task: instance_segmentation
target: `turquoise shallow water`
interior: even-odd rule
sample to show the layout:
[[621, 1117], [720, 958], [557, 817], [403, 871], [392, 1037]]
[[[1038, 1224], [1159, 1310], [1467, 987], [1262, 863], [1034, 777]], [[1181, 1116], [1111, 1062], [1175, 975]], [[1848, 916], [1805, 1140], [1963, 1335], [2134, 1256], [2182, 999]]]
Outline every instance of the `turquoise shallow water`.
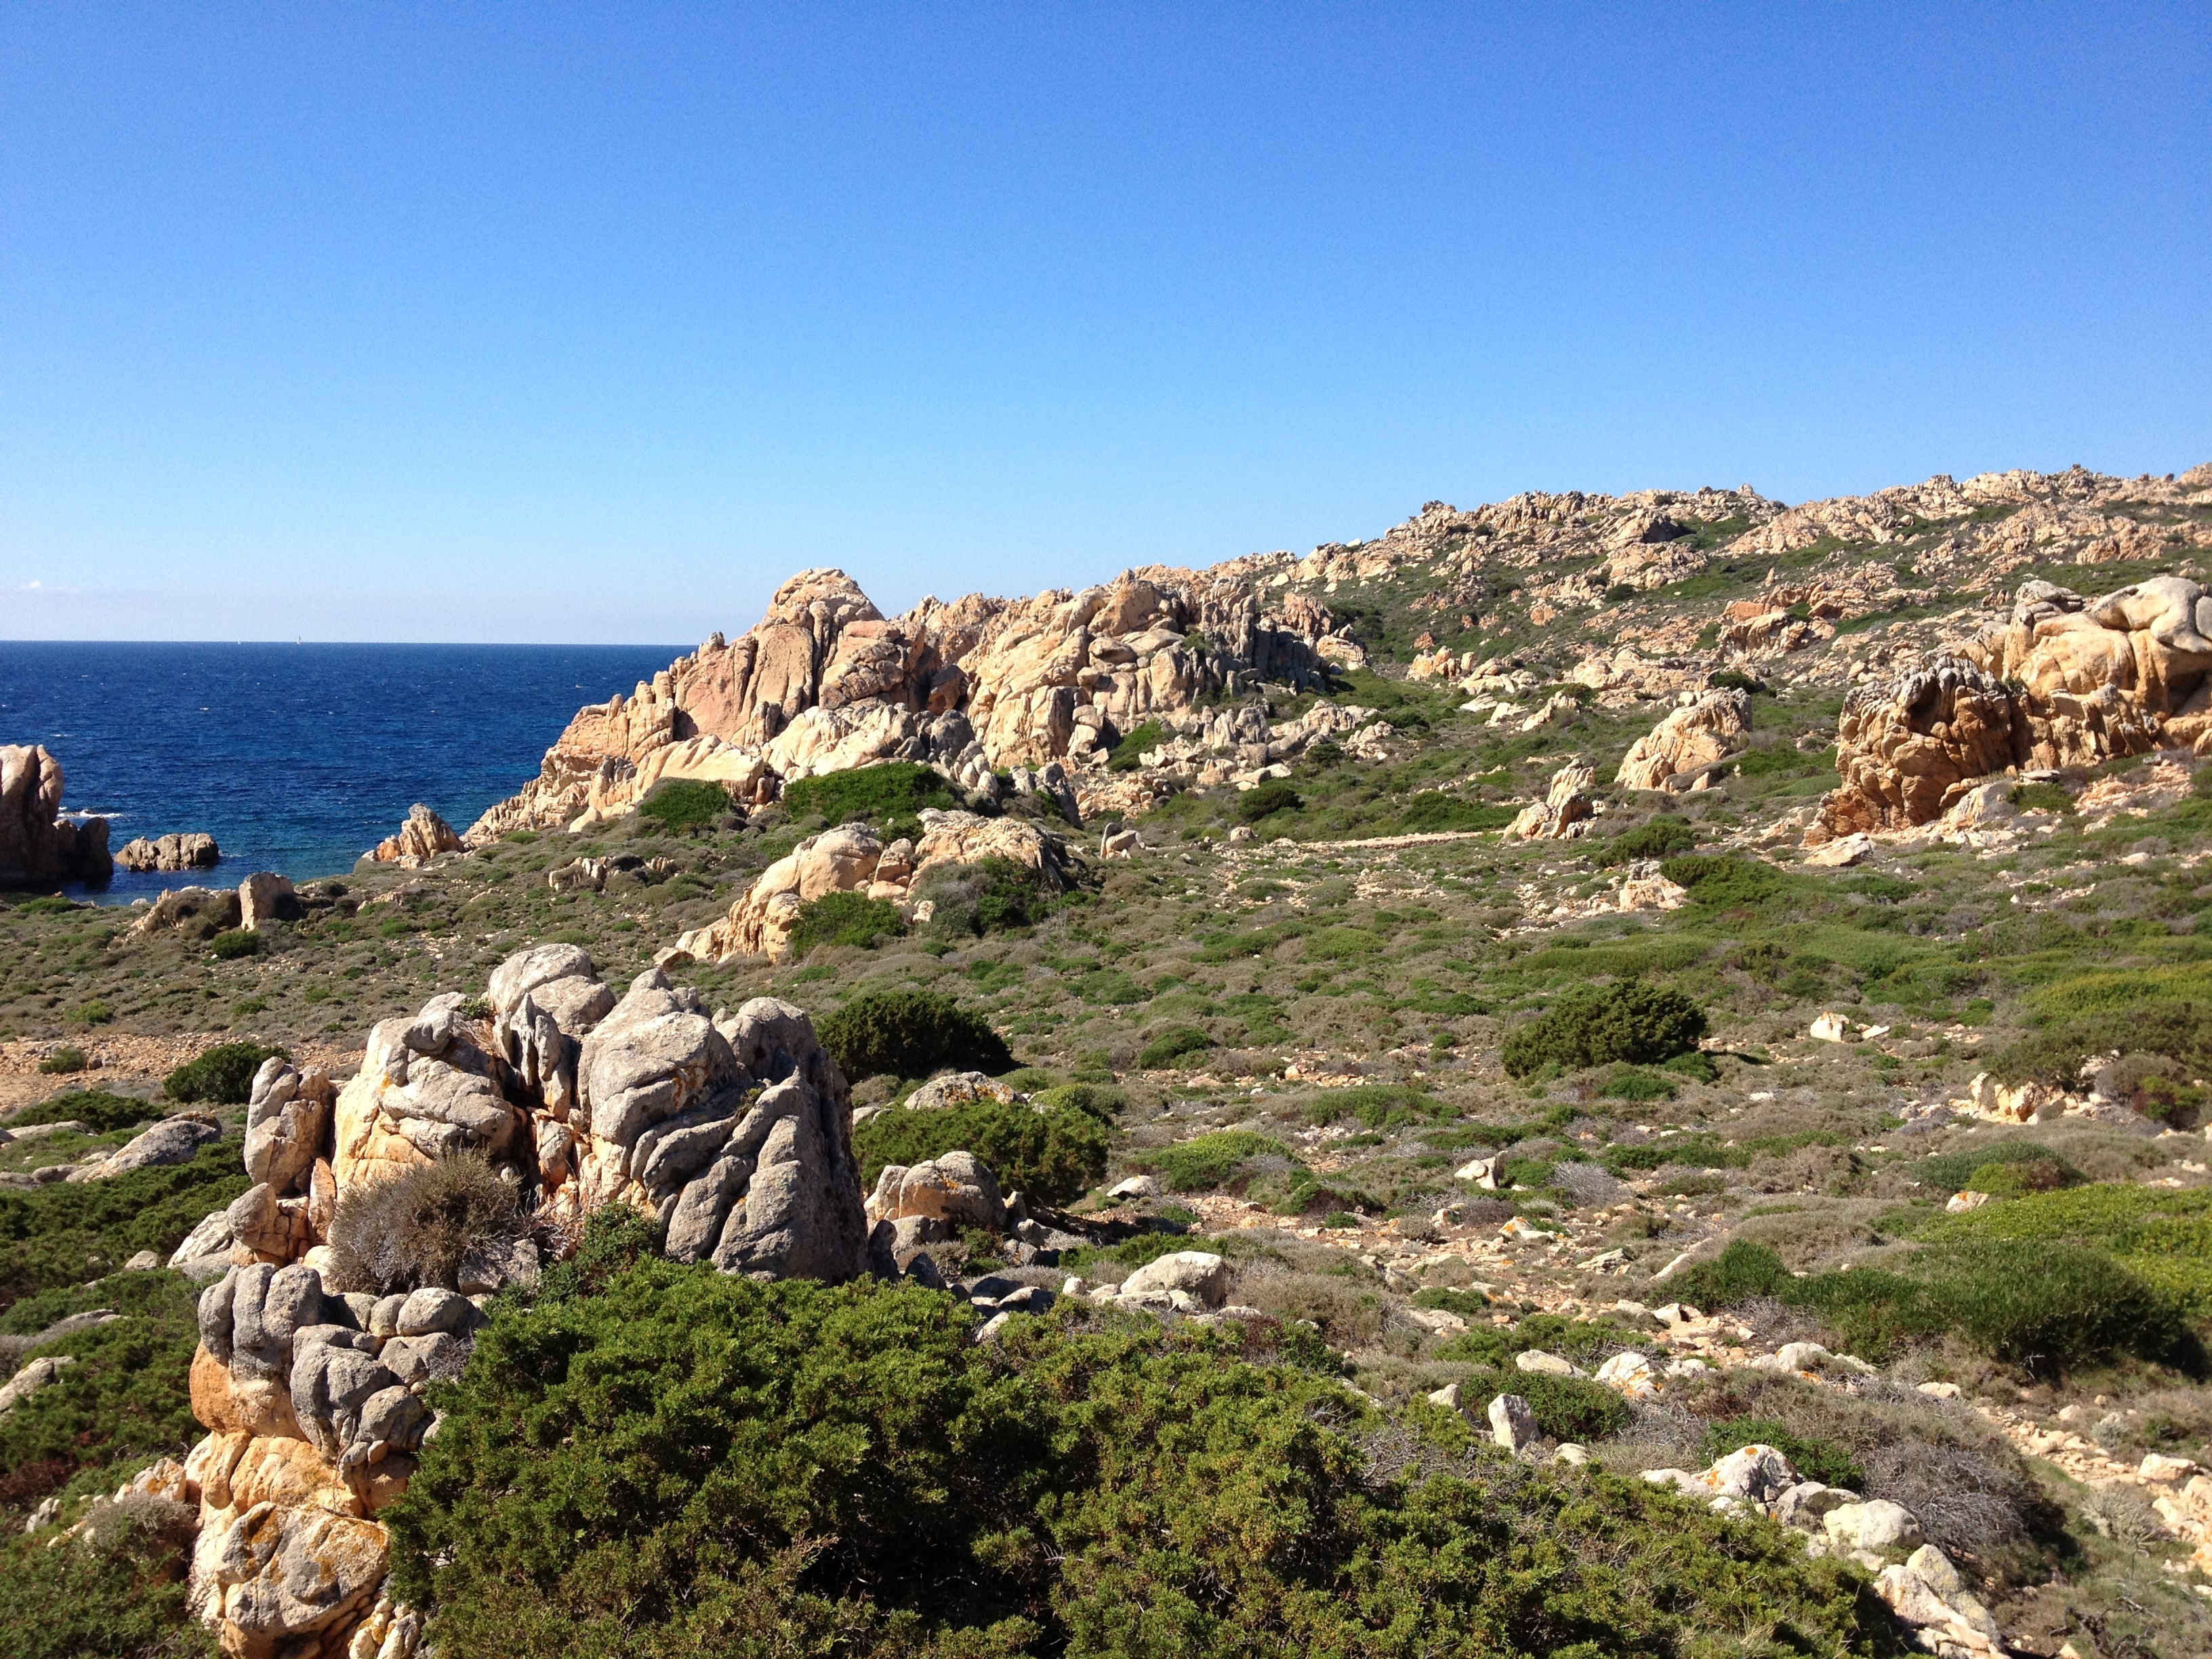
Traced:
[[0, 642], [0, 743], [42, 743], [63, 763], [65, 811], [108, 815], [112, 848], [136, 836], [204, 830], [216, 836], [225, 860], [212, 873], [117, 876], [104, 891], [73, 894], [119, 902], [191, 882], [229, 885], [252, 870], [270, 869], [300, 878], [341, 872], [398, 824], [414, 800], [425, 801], [459, 830], [536, 774], [541, 756], [580, 705], [630, 690], [688, 647]]

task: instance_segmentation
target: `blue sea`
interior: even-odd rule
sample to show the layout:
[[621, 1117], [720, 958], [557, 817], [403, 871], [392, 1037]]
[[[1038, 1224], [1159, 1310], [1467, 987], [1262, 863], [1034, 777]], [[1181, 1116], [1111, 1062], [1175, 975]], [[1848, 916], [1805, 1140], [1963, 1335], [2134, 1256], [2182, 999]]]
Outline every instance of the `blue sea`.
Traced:
[[205, 831], [216, 836], [224, 860], [214, 872], [138, 875], [119, 870], [106, 890], [71, 894], [118, 903], [187, 884], [231, 885], [254, 870], [274, 870], [299, 879], [341, 872], [402, 822], [413, 801], [426, 802], [459, 830], [536, 775], [543, 754], [580, 706], [631, 690], [690, 647], [665, 646], [577, 647], [0, 642], [0, 743], [44, 744], [64, 768], [64, 814], [99, 813], [111, 818], [111, 846], [173, 831]]

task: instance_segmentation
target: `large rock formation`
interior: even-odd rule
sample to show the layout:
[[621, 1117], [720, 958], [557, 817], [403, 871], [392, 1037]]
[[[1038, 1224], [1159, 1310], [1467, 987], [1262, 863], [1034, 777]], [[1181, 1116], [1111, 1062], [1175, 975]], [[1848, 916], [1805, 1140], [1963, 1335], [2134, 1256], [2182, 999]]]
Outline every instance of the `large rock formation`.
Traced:
[[155, 838], [139, 837], [129, 842], [114, 856], [115, 864], [132, 872], [171, 872], [212, 867], [220, 862], [221, 854], [214, 837], [203, 832], [167, 834]]
[[1690, 787], [1749, 744], [1750, 697], [1741, 690], [1722, 690], [1706, 694], [1671, 712], [1632, 745], [1620, 767], [1615, 781], [1624, 787], [1643, 790], [1679, 790]]
[[61, 763], [42, 746], [0, 745], [0, 887], [37, 885], [69, 881], [105, 882], [112, 877], [113, 862], [108, 849], [109, 824], [104, 817], [92, 817], [77, 824], [60, 817], [64, 781]]
[[179, 1474], [178, 1495], [199, 1510], [191, 1583], [196, 1607], [240, 1659], [407, 1659], [421, 1621], [389, 1601], [383, 1510], [403, 1493], [432, 1421], [422, 1391], [465, 1362], [483, 1316], [471, 1297], [536, 1271], [531, 1243], [479, 1248], [461, 1261], [457, 1284], [377, 1296], [336, 1290], [330, 1236], [339, 1201], [351, 1191], [451, 1152], [480, 1153], [517, 1188], [545, 1236], [574, 1237], [582, 1218], [604, 1204], [629, 1203], [665, 1222], [671, 1255], [753, 1275], [849, 1279], [889, 1261], [874, 1255], [851, 1146], [849, 1091], [802, 1010], [768, 998], [710, 1018], [692, 994], [648, 971], [618, 1001], [580, 950], [556, 944], [511, 956], [491, 975], [489, 1018], [457, 993], [434, 997], [414, 1018], [383, 1021], [370, 1033], [361, 1072], [340, 1091], [324, 1073], [272, 1058], [253, 1079], [244, 1158], [253, 1188], [195, 1229], [178, 1262], [204, 1279], [191, 1398], [207, 1434]]
[[718, 963], [737, 955], [760, 954], [780, 959], [787, 953], [789, 935], [805, 904], [831, 892], [854, 891], [898, 905], [911, 916], [910, 895], [919, 877], [937, 866], [1003, 859], [1041, 872], [1054, 888], [1066, 886], [1068, 856], [1064, 842], [1024, 819], [926, 809], [920, 815], [924, 832], [918, 843], [900, 839], [885, 847], [866, 826], [849, 823], [808, 838], [755, 878], [722, 921], [681, 935], [675, 949], [696, 960]]
[[705, 778], [724, 784], [739, 800], [772, 800], [782, 782], [891, 758], [935, 763], [969, 791], [989, 789], [993, 769], [1059, 762], [1078, 769], [1099, 766], [1117, 736], [1159, 716], [1188, 714], [1203, 696], [1272, 680], [1307, 687], [1322, 682], [1316, 642], [1334, 625], [1324, 609], [1309, 603], [1264, 611], [1261, 591], [1243, 574], [1151, 568], [1127, 573], [1109, 585], [1008, 601], [972, 595], [950, 605], [929, 599], [904, 616], [888, 620], [842, 571], [804, 571], [778, 589], [762, 623], [732, 642], [718, 635], [628, 696], [579, 711], [523, 793], [489, 810], [469, 832], [475, 842], [520, 828], [566, 825], [587, 812], [622, 812], [663, 779]]
[[409, 868], [421, 867], [440, 854], [464, 850], [462, 838], [434, 811], [419, 801], [411, 806], [407, 818], [395, 835], [382, 841], [367, 856], [376, 862], [394, 862]]
[[1838, 732], [1838, 788], [1827, 798], [1807, 841], [1814, 844], [1856, 832], [1902, 830], [1933, 822], [1993, 773], [2093, 765], [2112, 757], [2146, 752], [2164, 742], [2212, 747], [2212, 594], [2187, 579], [2163, 575], [2091, 601], [2047, 582], [2032, 581], [2021, 587], [2008, 617], [1978, 633], [1955, 657], [1938, 657], [1887, 682], [1858, 687], [1847, 697]]

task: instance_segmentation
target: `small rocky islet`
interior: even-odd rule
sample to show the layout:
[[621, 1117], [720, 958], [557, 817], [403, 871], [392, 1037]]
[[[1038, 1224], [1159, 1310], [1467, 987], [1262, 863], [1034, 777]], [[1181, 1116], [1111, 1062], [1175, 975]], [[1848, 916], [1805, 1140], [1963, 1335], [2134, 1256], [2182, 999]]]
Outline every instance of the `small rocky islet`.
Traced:
[[[1433, 504], [1375, 540], [885, 617], [839, 571], [793, 577], [757, 625], [574, 717], [526, 788], [459, 832], [425, 803], [344, 878], [295, 883], [270, 872], [106, 909], [44, 892], [107, 866], [106, 825], [64, 817], [61, 762], [39, 747], [0, 750], [0, 1405], [1, 1607], [53, 1607], [255, 1659], [745, 1646], [769, 1622], [849, 1651], [1098, 1652], [1176, 1620], [1178, 1650], [2109, 1654], [2212, 1651], [2212, 958], [2194, 935], [2212, 900], [2212, 466], [2169, 478], [2008, 472], [1788, 507], [1746, 489]], [[214, 868], [213, 842], [179, 833], [122, 848], [130, 867]], [[1507, 1587], [1467, 1561], [1549, 1565], [1550, 1588]]]

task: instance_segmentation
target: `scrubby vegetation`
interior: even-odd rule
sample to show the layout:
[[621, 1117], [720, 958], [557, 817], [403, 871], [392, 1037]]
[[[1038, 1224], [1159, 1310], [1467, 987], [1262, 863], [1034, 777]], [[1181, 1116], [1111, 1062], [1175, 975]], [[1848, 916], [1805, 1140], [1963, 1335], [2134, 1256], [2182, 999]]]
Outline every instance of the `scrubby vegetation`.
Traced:
[[899, 836], [917, 837], [921, 835], [920, 811], [926, 808], [954, 809], [966, 804], [940, 774], [926, 766], [907, 762], [894, 762], [795, 781], [785, 790], [782, 806], [795, 819], [819, 817], [833, 825], [855, 822], [870, 823], [887, 840]]
[[939, 1068], [980, 1070], [995, 1074], [1010, 1069], [1014, 1062], [1004, 1040], [978, 1015], [944, 994], [917, 990], [871, 992], [854, 997], [820, 1024], [821, 1040], [848, 1079], [860, 1079], [880, 1075], [923, 1079]]
[[1006, 1191], [1020, 1190], [1030, 1202], [1058, 1205], [1075, 1200], [1097, 1182], [1106, 1170], [1108, 1145], [1105, 1127], [1094, 1114], [1072, 1105], [1047, 1105], [1041, 1110], [1028, 1103], [980, 1101], [941, 1109], [890, 1109], [856, 1128], [854, 1150], [860, 1162], [862, 1187], [872, 1188], [879, 1170], [887, 1164], [910, 1165], [954, 1150], [967, 1150], [987, 1163]]
[[1085, 1652], [1300, 1650], [1376, 1655], [1425, 1647], [1601, 1655], [1684, 1650], [1738, 1633], [1739, 1608], [1788, 1626], [1800, 1650], [1870, 1651], [1890, 1640], [1884, 1619], [1844, 1570], [1631, 1481], [1540, 1474], [1480, 1453], [1464, 1424], [1431, 1413], [1392, 1425], [1355, 1407], [1333, 1382], [1279, 1360], [1261, 1327], [1219, 1334], [1029, 1322], [979, 1349], [946, 1299], [921, 1290], [769, 1285], [647, 1261], [611, 1279], [599, 1297], [551, 1299], [494, 1322], [465, 1379], [441, 1395], [446, 1419], [404, 1500], [391, 1512], [402, 1591], [435, 1609], [446, 1655], [730, 1650], [770, 1642], [872, 1653]]
[[168, 1098], [185, 1103], [206, 1103], [219, 1105], [240, 1105], [246, 1103], [254, 1075], [266, 1059], [284, 1056], [282, 1049], [247, 1042], [219, 1044], [169, 1073], [163, 1086]]
[[736, 810], [728, 793], [720, 784], [697, 780], [665, 780], [655, 785], [637, 804], [638, 816], [665, 830], [679, 833], [706, 829], [726, 822]]
[[1682, 992], [1633, 981], [1604, 988], [1583, 987], [1569, 993], [1546, 1013], [1508, 1035], [1501, 1051], [1501, 1062], [1509, 1074], [1522, 1079], [1548, 1066], [1571, 1071], [1620, 1061], [1654, 1064], [1693, 1050], [1707, 1024], [1705, 1013]]
[[341, 1195], [331, 1226], [331, 1265], [326, 1282], [337, 1291], [364, 1291], [380, 1296], [428, 1286], [456, 1289], [462, 1264], [472, 1252], [507, 1247], [526, 1236], [529, 1225], [513, 1187], [502, 1182], [481, 1155], [460, 1152], [349, 1188]]
[[833, 891], [804, 903], [788, 936], [792, 950], [802, 954], [823, 945], [866, 948], [904, 932], [904, 924], [896, 906], [885, 901], [871, 899], [855, 891]]

